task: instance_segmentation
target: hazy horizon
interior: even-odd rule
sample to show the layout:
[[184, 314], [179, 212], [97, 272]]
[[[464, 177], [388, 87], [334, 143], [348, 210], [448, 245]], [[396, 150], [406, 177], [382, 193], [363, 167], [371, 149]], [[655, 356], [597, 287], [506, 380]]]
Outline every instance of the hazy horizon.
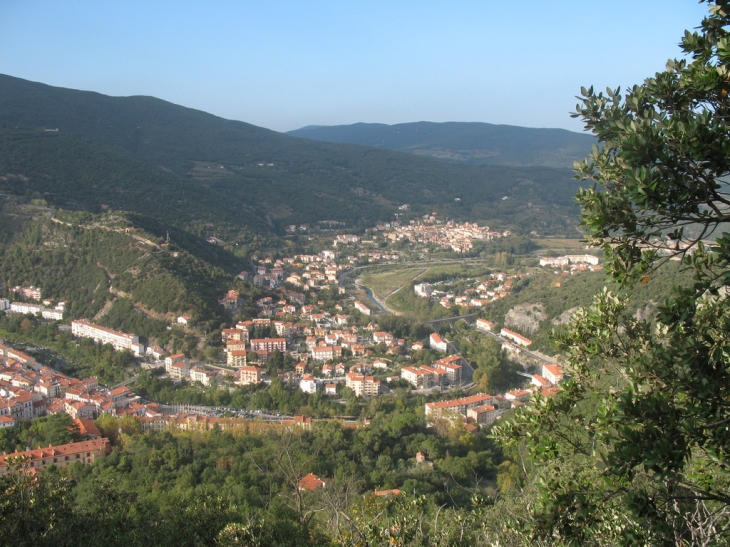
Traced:
[[683, 1], [616, 2], [610, 6], [568, 0], [549, 4], [533, 1], [512, 4], [466, 1], [451, 6], [412, 2], [262, 2], [219, 0], [201, 5], [162, 0], [158, 2], [99, 3], [88, 0], [61, 3], [48, 0], [7, 0], [0, 4], [0, 73], [52, 85], [118, 96], [149, 95], [180, 105], [283, 132], [311, 125], [347, 125], [355, 123], [473, 122], [582, 131], [581, 121], [569, 118], [581, 86], [601, 88], [638, 84], [664, 67], [666, 60], [681, 55], [677, 45], [685, 29], [695, 28], [707, 11], [706, 5]]

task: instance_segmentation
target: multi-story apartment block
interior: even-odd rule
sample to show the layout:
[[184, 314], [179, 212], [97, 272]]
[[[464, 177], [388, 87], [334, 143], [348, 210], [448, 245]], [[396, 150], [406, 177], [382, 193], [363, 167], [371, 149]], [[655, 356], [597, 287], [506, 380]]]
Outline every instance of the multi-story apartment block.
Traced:
[[247, 351], [244, 349], [235, 349], [227, 352], [227, 363], [229, 366], [240, 367], [245, 367], [247, 364]]
[[474, 408], [487, 404], [495, 405], [499, 403], [494, 396], [486, 394], [477, 394], [472, 396], [454, 400], [425, 403], [425, 414], [427, 419], [434, 419], [449, 414], [453, 415], [457, 414], [466, 417], [468, 410]]
[[44, 309], [41, 311], [41, 315], [44, 319], [48, 319], [54, 321], [58, 321], [63, 319], [63, 311], [56, 309]]
[[401, 378], [415, 387], [419, 389], [428, 389], [435, 386], [439, 379], [433, 373], [433, 369], [421, 367], [403, 367], [401, 370]]
[[184, 353], [179, 353], [165, 357], [165, 361], [166, 371], [169, 372], [169, 367], [174, 363], [184, 361], [186, 360]]
[[246, 342], [242, 340], [229, 339], [225, 342], [226, 346], [226, 352], [229, 352], [239, 350], [245, 350], [247, 346]]
[[364, 304], [358, 300], [357, 299], [354, 303], [354, 307], [361, 313], [368, 316], [372, 313], [370, 309]]
[[380, 395], [380, 386], [381, 382], [372, 376], [364, 376], [351, 372], [346, 375], [346, 387], [352, 389], [356, 396], [369, 397]]
[[72, 322], [72, 334], [78, 337], [91, 338], [98, 342], [112, 345], [116, 350], [132, 349], [132, 343], [139, 343], [139, 338], [135, 335], [113, 330], [97, 325], [85, 320], [76, 320]]
[[563, 375], [562, 366], [557, 364], [544, 364], [542, 370], [542, 377], [549, 381], [552, 385], [556, 385], [563, 379]]
[[438, 360], [432, 363], [433, 368], [444, 371], [449, 382], [453, 384], [457, 384], [461, 383], [462, 371], [462, 367], [460, 363], [462, 358], [460, 355], [453, 355]]
[[263, 339], [252, 339], [250, 343], [251, 345], [251, 350], [256, 352], [261, 351], [272, 352], [276, 350], [280, 352], [286, 352], [286, 338], [265, 338]]
[[230, 340], [235, 340], [239, 341], [248, 339], [248, 331], [243, 329], [235, 328], [226, 328], [221, 331], [222, 340], [224, 343]]
[[310, 354], [312, 359], [316, 361], [325, 361], [340, 358], [342, 354], [342, 346], [316, 346], [311, 348], [310, 349]]
[[200, 382], [204, 386], [210, 386], [214, 379], [216, 375], [212, 370], [205, 369], [204, 367], [194, 366], [190, 368], [189, 377], [192, 382]]
[[33, 402], [31, 394], [27, 392], [21, 392], [16, 395], [6, 400], [0, 400], [0, 415], [11, 415], [16, 421], [25, 420], [29, 420], [34, 417]]
[[488, 403], [484, 405], [478, 406], [467, 410], [467, 418], [471, 418], [480, 425], [487, 426], [491, 425], [495, 420], [498, 414], [498, 409]]
[[169, 376], [174, 379], [185, 379], [190, 377], [190, 372], [191, 366], [189, 362], [183, 361], [175, 361], [168, 368], [166, 364], [166, 370]]
[[238, 382], [240, 385], [259, 384], [262, 380], [263, 372], [261, 368], [254, 366], [242, 366], [239, 371], [239, 375]]
[[10, 471], [10, 467], [6, 458], [13, 457], [23, 457], [27, 458], [24, 468], [35, 471], [47, 468], [53, 465], [64, 467], [74, 463], [92, 464], [97, 458], [107, 455], [111, 452], [111, 446], [109, 440], [104, 438], [62, 445], [52, 446], [21, 452], [0, 455], [0, 476], [6, 476]]
[[26, 303], [20, 302], [10, 302], [10, 313], [30, 314], [28, 313], [35, 315], [43, 312], [44, 308], [45, 309], [43, 305]]

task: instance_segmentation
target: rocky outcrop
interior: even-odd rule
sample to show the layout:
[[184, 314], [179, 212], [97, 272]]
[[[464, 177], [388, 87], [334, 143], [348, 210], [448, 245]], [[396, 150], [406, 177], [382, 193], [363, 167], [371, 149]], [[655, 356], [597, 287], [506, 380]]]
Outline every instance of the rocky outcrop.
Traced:
[[563, 312], [560, 316], [556, 317], [552, 320], [552, 324], [556, 326], [561, 326], [559, 325], [567, 324], [570, 320], [572, 316], [580, 307], [574, 307]]
[[526, 303], [514, 307], [505, 315], [505, 326], [508, 328], [513, 328], [521, 333], [528, 335], [533, 334], [539, 327], [541, 323], [547, 319], [547, 313], [546, 315], [543, 303]]

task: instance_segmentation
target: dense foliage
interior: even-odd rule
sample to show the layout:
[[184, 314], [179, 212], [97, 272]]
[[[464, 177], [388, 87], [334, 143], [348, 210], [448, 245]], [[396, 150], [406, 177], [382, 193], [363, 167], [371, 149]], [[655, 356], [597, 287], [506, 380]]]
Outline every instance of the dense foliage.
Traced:
[[[254, 422], [230, 431], [138, 433], [122, 420], [104, 418], [98, 422], [102, 430], [120, 430], [113, 453], [89, 466], [73, 465], [66, 476], [51, 472], [43, 474], [40, 481], [27, 481], [21, 474], [2, 478], [0, 531], [5, 535], [25, 528], [20, 545], [67, 545], [110, 535], [114, 545], [377, 545], [393, 535], [402, 546], [420, 536], [421, 542], [434, 533], [431, 545], [454, 545], [477, 521], [458, 507], [469, 507], [493, 484], [495, 451], [486, 437], [472, 435], [457, 427], [438, 434], [425, 427], [420, 411], [401, 398], [379, 400], [369, 428], [342, 428], [338, 422], [318, 422], [309, 430], [277, 429]], [[299, 491], [296, 483], [309, 472], [333, 481], [316, 492]], [[367, 494], [375, 489], [401, 489], [401, 498], [379, 500]], [[414, 454], [419, 451], [427, 453], [428, 462], [417, 465]], [[234, 537], [248, 537], [245, 543], [235, 543]]]
[[[135, 226], [123, 215], [113, 214], [91, 215], [83, 213], [73, 214], [38, 206], [17, 206], [10, 202], [4, 206], [3, 216], [15, 220], [12, 227], [5, 225], [6, 244], [0, 250], [0, 277], [8, 287], [33, 285], [42, 288], [44, 298], [68, 302], [66, 314], [71, 317], [92, 319], [103, 310], [99, 323], [147, 337], [158, 336], [163, 333], [166, 323], [183, 313], [189, 313], [195, 320], [217, 326], [227, 319], [217, 302], [232, 282], [233, 275], [215, 264], [215, 257], [207, 256], [203, 259], [174, 244], [163, 250], [162, 241]], [[104, 308], [118, 297], [112, 308]], [[136, 305], [138, 313], [129, 313]], [[234, 259], [233, 267], [240, 266]]]
[[[559, 340], [571, 378], [557, 398], [536, 401], [498, 429], [497, 435], [506, 445], [523, 446], [539, 467], [540, 480], [530, 515], [515, 526], [534, 539], [573, 545], [727, 545], [730, 541], [730, 476], [727, 465], [730, 452], [730, 367], [730, 313], [726, 304], [730, 279], [730, 237], [726, 232], [728, 198], [724, 182], [730, 173], [727, 88], [730, 71], [730, 3], [711, 0], [710, 13], [697, 32], [686, 32], [681, 46], [690, 59], [669, 62], [665, 71], [630, 89], [624, 97], [617, 90], [603, 94], [585, 90], [577, 112], [605, 145], [579, 167], [579, 174], [595, 182], [595, 187], [579, 193], [584, 225], [591, 241], [604, 247], [610, 274], [625, 285], [648, 281], [658, 264], [671, 255], [680, 255], [693, 277], [660, 306], [653, 323], [626, 313], [626, 296], [604, 291], [591, 307], [579, 311]], [[717, 240], [698, 244], [698, 240], [714, 232]]]

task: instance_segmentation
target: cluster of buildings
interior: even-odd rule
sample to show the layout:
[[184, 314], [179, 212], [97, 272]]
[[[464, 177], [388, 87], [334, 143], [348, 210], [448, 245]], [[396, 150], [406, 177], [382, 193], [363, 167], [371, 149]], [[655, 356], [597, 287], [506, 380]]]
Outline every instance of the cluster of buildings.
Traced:
[[380, 358], [373, 363], [362, 363], [354, 365], [348, 368], [342, 363], [322, 365], [321, 370], [322, 377], [318, 378], [308, 371], [311, 367], [304, 362], [297, 364], [295, 368], [295, 377], [286, 373], [281, 376], [287, 380], [294, 380], [299, 377], [299, 388], [306, 393], [315, 393], [319, 390], [320, 386], [324, 386], [324, 394], [333, 396], [337, 394], [337, 385], [344, 381], [345, 387], [352, 389], [356, 396], [373, 397], [381, 394], [381, 381], [372, 376], [373, 368], [388, 368], [388, 363]]
[[[397, 356], [409, 354], [405, 339], [399, 338], [388, 332], [377, 330], [377, 325], [370, 324], [363, 330], [371, 332], [369, 340], [364, 339], [356, 334], [358, 329], [353, 326], [352, 331], [315, 329], [321, 337], [307, 336], [308, 354], [301, 354], [312, 362], [312, 366], [303, 361], [295, 366], [294, 376], [285, 378], [291, 381], [299, 381], [299, 388], [308, 393], [315, 393], [323, 384], [325, 395], [335, 395], [337, 384], [343, 382], [359, 396], [367, 397], [378, 396], [381, 392], [381, 381], [372, 376], [374, 370], [385, 371], [393, 366], [390, 360], [383, 358], [377, 358], [372, 362], [363, 361], [348, 368], [342, 363], [331, 364], [326, 362], [320, 365], [325, 359], [318, 358], [321, 352], [328, 351], [326, 361], [338, 359], [341, 354], [342, 347], [347, 347], [354, 356], [365, 357], [370, 353], [370, 347], [381, 344], [385, 346], [386, 353]], [[402, 367], [400, 375], [386, 377], [387, 381], [404, 379], [418, 389], [426, 389], [437, 386], [443, 387], [449, 384], [461, 384], [462, 374], [461, 356], [446, 356], [429, 365]], [[432, 333], [429, 342], [430, 347], [437, 351], [446, 352], [449, 344], [438, 333]], [[425, 348], [422, 342], [414, 342], [410, 348], [410, 352], [420, 351]], [[321, 367], [321, 378], [313, 376], [311, 369]], [[364, 345], [356, 340], [360, 340], [370, 346]]]
[[502, 411], [519, 406], [529, 400], [533, 394], [538, 393], [543, 396], [553, 396], [559, 391], [558, 383], [563, 379], [562, 367], [557, 364], [544, 364], [541, 373], [533, 375], [529, 386], [525, 388], [512, 390], [502, 395], [477, 394], [462, 398], [435, 402], [425, 403], [425, 415], [428, 423], [433, 423], [438, 419], [461, 420], [467, 427], [482, 426], [489, 426], [501, 415]]
[[10, 291], [18, 295], [21, 299], [40, 301], [42, 297], [42, 292], [40, 288], [33, 286], [26, 287], [20, 286], [15, 286]]
[[94, 419], [103, 414], [119, 415], [130, 414], [141, 416], [158, 414], [157, 404], [141, 404], [138, 397], [126, 386], [107, 389], [99, 386], [96, 378], [77, 379], [69, 377], [50, 367], [37, 363], [31, 356], [5, 345], [0, 345], [0, 428], [13, 427], [21, 420], [26, 420], [48, 414], [67, 413], [73, 418]]
[[509, 276], [504, 273], [493, 273], [485, 280], [473, 280], [472, 286], [465, 288], [461, 294], [440, 289], [438, 284], [423, 283], [414, 285], [414, 291], [417, 296], [427, 298], [438, 299], [439, 304], [447, 308], [454, 306], [475, 307], [482, 307], [493, 301], [507, 296], [511, 293], [514, 282], [525, 274], [520, 274]]
[[457, 385], [461, 383], [462, 375], [462, 367], [461, 363], [462, 357], [458, 354], [435, 360], [431, 365], [409, 366], [402, 368], [400, 377], [417, 389], [429, 389], [435, 387], [443, 388], [448, 383], [452, 385]]
[[26, 302], [26, 300], [32, 300], [36, 302], [41, 302], [42, 293], [40, 288], [32, 286], [28, 287], [17, 286], [12, 288], [11, 292], [17, 295], [24, 300], [10, 302], [8, 299], [0, 298], [0, 311], [6, 311], [12, 313], [37, 315], [52, 321], [59, 321], [63, 319], [65, 308], [65, 302], [59, 302], [55, 304], [50, 300], [43, 300], [42, 303], [38, 303]]
[[557, 257], [541, 257], [539, 260], [539, 266], [558, 268], [568, 273], [575, 273], [585, 271], [597, 271], [603, 269], [599, 264], [599, 258], [592, 255], [584, 254], [586, 255], [568, 255]]
[[[503, 340], [502, 345], [503, 348], [512, 353], [520, 353], [522, 349], [532, 345], [532, 340], [516, 332], [506, 328], [502, 328], [499, 333]], [[481, 318], [477, 318], [475, 325], [476, 329], [482, 332], [489, 333], [495, 332], [495, 324], [488, 320]]]
[[480, 226], [476, 223], [459, 223], [452, 221], [442, 221], [428, 215], [421, 220], [412, 220], [407, 224], [401, 225], [396, 222], [391, 223], [390, 229], [384, 233], [384, 237], [392, 241], [408, 240], [417, 243], [434, 245], [460, 253], [465, 253], [471, 251], [475, 240], [491, 240], [509, 235], [509, 231], [503, 232], [492, 231], [489, 227]]

